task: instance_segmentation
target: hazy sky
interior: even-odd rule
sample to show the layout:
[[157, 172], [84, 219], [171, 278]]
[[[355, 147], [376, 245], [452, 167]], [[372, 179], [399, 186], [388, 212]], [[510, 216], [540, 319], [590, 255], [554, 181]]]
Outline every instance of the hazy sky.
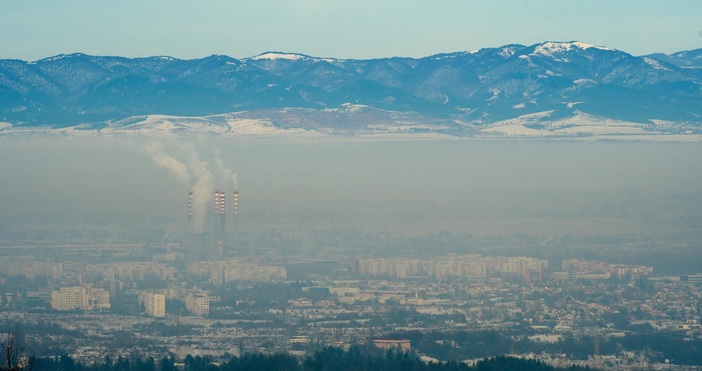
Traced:
[[3, 0], [0, 5], [0, 58], [35, 60], [63, 53], [82, 52], [95, 55], [149, 56], [166, 55], [188, 59], [220, 54], [241, 58], [271, 50], [303, 53], [315, 56], [350, 58], [368, 58], [390, 56], [407, 56], [418, 57], [439, 53], [499, 46], [511, 43], [532, 44], [548, 40], [559, 41], [577, 40], [623, 50], [636, 55], [702, 48], [702, 0], [586, 0], [361, 0], [347, 1], [325, 0], [267, 0], [245, 1], [219, 0], [125, 0], [115, 1], [93, 0]]
[[[226, 181], [214, 158], [220, 158], [226, 167], [238, 173], [242, 227], [258, 230], [276, 229], [285, 231], [336, 228], [407, 234], [435, 232], [441, 230], [488, 234], [547, 233], [558, 235], [567, 233], [624, 234], [637, 232], [644, 221], [673, 225], [683, 219], [694, 229], [702, 209], [702, 167], [698, 166], [702, 153], [700, 143], [552, 141], [302, 141], [268, 138], [202, 138], [193, 140], [161, 141], [163, 152], [190, 166], [192, 150], [198, 153], [197, 168], [202, 160], [213, 176], [212, 188], [231, 194], [235, 188]], [[0, 241], [5, 228], [46, 228], [50, 230], [87, 225], [129, 229], [164, 228], [182, 232], [187, 219], [186, 196], [204, 177], [192, 177], [187, 185], [165, 168], [157, 165], [145, 149], [156, 141], [130, 138], [32, 138], [12, 139], [0, 137]]]

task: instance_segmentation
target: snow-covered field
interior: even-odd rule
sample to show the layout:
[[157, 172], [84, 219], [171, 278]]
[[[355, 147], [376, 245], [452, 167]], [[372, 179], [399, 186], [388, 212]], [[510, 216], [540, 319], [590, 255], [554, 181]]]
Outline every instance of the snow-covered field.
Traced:
[[[554, 111], [546, 111], [527, 114], [514, 118], [488, 124], [455, 122], [455, 126], [445, 123], [430, 123], [415, 119], [395, 117], [389, 119], [385, 117], [355, 129], [350, 136], [354, 138], [397, 139], [445, 139], [516, 138], [649, 140], [662, 141], [702, 141], [702, 133], [692, 125], [660, 120], [652, 120], [647, 124], [637, 123], [600, 117], [576, 111], [574, 116], [562, 118], [550, 118]], [[161, 115], [140, 116], [102, 124], [86, 124], [64, 128], [14, 126], [5, 122], [0, 122], [0, 136], [9, 137], [45, 136], [52, 137], [140, 136], [153, 137], [188, 136], [244, 137], [267, 136], [307, 138], [332, 138], [338, 135], [334, 129], [334, 122], [323, 128], [305, 127], [304, 116], [294, 124], [287, 122], [276, 122], [272, 119], [248, 117], [238, 113], [210, 116], [188, 117]], [[364, 106], [348, 105], [334, 111], [340, 114], [354, 114], [363, 110]], [[344, 137], [349, 137], [349, 133], [344, 133]]]

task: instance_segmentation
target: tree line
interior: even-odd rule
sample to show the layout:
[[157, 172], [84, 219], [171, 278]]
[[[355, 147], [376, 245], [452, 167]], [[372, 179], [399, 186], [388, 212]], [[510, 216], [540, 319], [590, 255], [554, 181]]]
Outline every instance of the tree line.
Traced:
[[384, 355], [370, 354], [355, 346], [347, 351], [337, 348], [327, 347], [303, 359], [286, 354], [247, 354], [221, 362], [207, 356], [188, 356], [180, 363], [173, 358], [166, 356], [159, 360], [152, 358], [142, 359], [138, 358], [130, 359], [121, 357], [116, 360], [107, 357], [104, 361], [91, 364], [84, 364], [67, 355], [56, 357], [32, 358], [23, 369], [35, 371], [168, 371], [182, 370], [187, 371], [245, 371], [268, 370], [291, 371], [348, 371], [354, 370], [411, 371], [459, 371], [487, 371], [520, 370], [530, 371], [589, 370], [587, 367], [571, 366], [567, 368], [558, 368], [536, 360], [528, 360], [503, 356], [484, 359], [471, 366], [461, 362], [425, 362], [412, 353], [390, 350]]

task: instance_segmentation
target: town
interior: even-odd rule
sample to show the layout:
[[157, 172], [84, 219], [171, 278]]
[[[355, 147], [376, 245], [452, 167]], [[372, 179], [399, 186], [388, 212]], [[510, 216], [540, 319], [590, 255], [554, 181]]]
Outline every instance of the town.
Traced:
[[78, 243], [71, 245], [5, 246], [0, 261], [2, 265], [0, 316], [5, 322], [21, 324], [33, 352], [40, 356], [66, 354], [85, 362], [101, 361], [105, 357], [149, 357], [207, 355], [221, 358], [255, 352], [272, 354], [283, 352], [301, 356], [326, 347], [368, 346], [409, 350], [429, 360], [477, 360], [487, 356], [506, 355], [538, 359], [557, 365], [577, 364], [600, 368], [639, 368], [652, 366], [701, 365], [699, 351], [702, 332], [699, 320], [702, 313], [702, 275], [660, 276], [650, 266], [615, 264], [594, 260], [564, 259], [555, 267], [545, 259], [522, 256], [492, 256], [474, 253], [415, 257], [350, 257], [346, 254], [319, 256], [273, 256], [268, 248], [242, 256], [190, 262], [186, 244], [125, 243], [106, 246]]

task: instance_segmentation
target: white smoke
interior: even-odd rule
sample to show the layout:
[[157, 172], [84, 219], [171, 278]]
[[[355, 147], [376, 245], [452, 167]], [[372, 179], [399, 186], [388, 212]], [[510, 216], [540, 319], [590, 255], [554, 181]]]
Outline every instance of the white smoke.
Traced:
[[[182, 183], [188, 186], [192, 192], [192, 218], [189, 229], [189, 233], [201, 233], [205, 231], [208, 213], [211, 209], [213, 193], [215, 188], [215, 177], [211, 171], [209, 164], [201, 159], [195, 145], [177, 145], [183, 157], [187, 156], [187, 161], [182, 161], [168, 154], [163, 143], [151, 142], [144, 145], [144, 150], [152, 159], [157, 166], [168, 170]], [[227, 167], [220, 157], [219, 150], [215, 148], [215, 156], [214, 161], [218, 174], [217, 180], [223, 182], [225, 186], [233, 186], [234, 190], [238, 190], [238, 183], [237, 174]]]
[[197, 180], [192, 187], [193, 197], [192, 207], [193, 215], [192, 222], [190, 226], [190, 233], [200, 233], [204, 231], [209, 207], [212, 203], [212, 195], [214, 191], [214, 177], [210, 171], [206, 162], [201, 161], [197, 152], [193, 149], [190, 154], [190, 159], [188, 163], [188, 168], [193, 176]]
[[227, 185], [231, 184], [234, 190], [238, 190], [238, 181], [237, 174], [227, 167], [226, 166], [219, 156], [218, 151], [217, 152], [217, 157], [215, 157], [215, 163], [217, 167], [219, 172], [223, 175], [225, 183]]
[[143, 146], [145, 151], [152, 159], [157, 166], [168, 170], [181, 182], [187, 185], [190, 185], [191, 181], [187, 166], [182, 162], [169, 155], [164, 152], [165, 148], [162, 143], [154, 142], [150, 142]]

